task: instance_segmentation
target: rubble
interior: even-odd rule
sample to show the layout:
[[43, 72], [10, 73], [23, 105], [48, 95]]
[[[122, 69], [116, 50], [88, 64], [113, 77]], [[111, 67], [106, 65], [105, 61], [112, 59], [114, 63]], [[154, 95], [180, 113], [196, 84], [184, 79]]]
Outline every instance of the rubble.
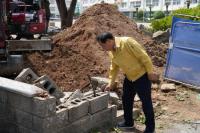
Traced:
[[168, 43], [169, 41], [170, 33], [170, 29], [165, 30], [167, 31], [158, 31], [154, 33], [153, 34], [152, 38], [158, 42], [161, 43]]
[[113, 104], [118, 106], [120, 104], [119, 101], [119, 95], [118, 97], [117, 93], [113, 92], [109, 92], [110, 97], [109, 101], [110, 99], [110, 104]]
[[167, 93], [172, 91], [176, 91], [176, 87], [175, 84], [162, 84], [161, 87], [161, 91]]
[[40, 77], [35, 73], [31, 70], [33, 69], [27, 68], [25, 69], [23, 69], [20, 73], [15, 79], [16, 81], [20, 81], [26, 83], [32, 83], [37, 79]]
[[158, 45], [148, 36], [144, 35], [142, 31], [137, 28], [137, 24], [118, 11], [116, 7], [112, 5], [108, 4], [98, 4], [91, 7], [84, 12], [76, 21], [73, 26], [60, 32], [52, 38], [54, 43], [54, 48], [51, 56], [46, 56], [42, 54], [38, 53], [34, 53], [30, 55], [27, 55], [27, 66], [31, 67], [40, 75], [46, 74], [54, 80], [62, 90], [68, 91], [72, 91], [74, 89], [79, 89], [81, 90], [87, 88], [86, 86], [90, 83], [87, 75], [94, 76], [107, 76], [110, 62], [108, 54], [100, 47], [96, 41], [96, 36], [101, 33], [107, 31], [111, 32], [116, 36], [128, 36], [133, 37], [144, 46], [150, 56], [152, 57], [154, 65], [158, 66], [162, 66], [165, 62], [165, 57], [167, 46], [165, 47]]

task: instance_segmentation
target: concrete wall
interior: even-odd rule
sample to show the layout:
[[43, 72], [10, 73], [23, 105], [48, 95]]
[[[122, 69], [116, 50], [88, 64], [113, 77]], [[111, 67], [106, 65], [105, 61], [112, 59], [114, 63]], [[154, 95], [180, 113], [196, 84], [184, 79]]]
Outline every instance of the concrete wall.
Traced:
[[0, 80], [0, 133], [67, 133], [86, 133], [94, 129], [104, 129], [112, 127], [116, 124], [116, 106], [108, 106], [109, 95], [105, 93], [101, 92], [97, 93], [97, 97], [89, 95], [81, 99], [75, 99], [71, 101], [65, 106], [60, 105], [56, 105], [56, 98], [52, 96], [43, 97], [39, 97], [35, 96], [31, 97], [26, 96], [19, 93], [11, 92], [7, 89], [1, 86], [1, 78]]

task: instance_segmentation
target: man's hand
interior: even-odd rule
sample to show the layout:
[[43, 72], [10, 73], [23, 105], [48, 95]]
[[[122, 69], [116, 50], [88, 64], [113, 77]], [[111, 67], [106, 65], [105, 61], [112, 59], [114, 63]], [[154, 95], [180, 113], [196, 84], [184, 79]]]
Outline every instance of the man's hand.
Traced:
[[159, 75], [154, 73], [149, 73], [148, 75], [148, 79], [152, 81], [153, 82], [158, 82], [159, 80]]

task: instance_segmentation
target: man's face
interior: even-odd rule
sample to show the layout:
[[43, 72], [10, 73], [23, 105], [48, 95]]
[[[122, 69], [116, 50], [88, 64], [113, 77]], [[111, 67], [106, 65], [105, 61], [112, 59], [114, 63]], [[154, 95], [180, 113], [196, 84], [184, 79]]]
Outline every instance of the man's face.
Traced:
[[99, 42], [99, 43], [104, 50], [107, 51], [112, 51], [114, 47], [115, 43], [115, 41], [111, 39], [108, 40], [104, 43]]

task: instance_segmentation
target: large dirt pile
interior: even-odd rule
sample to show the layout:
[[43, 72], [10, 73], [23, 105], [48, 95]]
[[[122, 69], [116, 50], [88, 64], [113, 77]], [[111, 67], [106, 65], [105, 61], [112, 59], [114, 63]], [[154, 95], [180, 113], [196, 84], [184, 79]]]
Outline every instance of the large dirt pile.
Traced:
[[95, 39], [97, 34], [107, 31], [112, 33], [117, 36], [130, 36], [135, 38], [139, 42], [144, 45], [148, 52], [151, 56], [153, 60], [155, 65], [162, 66], [164, 62], [164, 55], [165, 50], [162, 46], [154, 44], [150, 37], [143, 35], [142, 32], [137, 29], [137, 25], [117, 10], [115, 6], [107, 4], [98, 4], [93, 6], [84, 12], [71, 28], [66, 29], [61, 32], [52, 38], [55, 45], [54, 49], [51, 56], [45, 56], [38, 53], [35, 53], [27, 57], [33, 69], [37, 71], [40, 75], [44, 74], [48, 74], [60, 87], [66, 90], [76, 89], [80, 89], [88, 85], [89, 81], [87, 77], [88, 74], [93, 76], [96, 75], [101, 76], [107, 74], [107, 70], [109, 65], [109, 58], [107, 55], [107, 53], [100, 48]]

